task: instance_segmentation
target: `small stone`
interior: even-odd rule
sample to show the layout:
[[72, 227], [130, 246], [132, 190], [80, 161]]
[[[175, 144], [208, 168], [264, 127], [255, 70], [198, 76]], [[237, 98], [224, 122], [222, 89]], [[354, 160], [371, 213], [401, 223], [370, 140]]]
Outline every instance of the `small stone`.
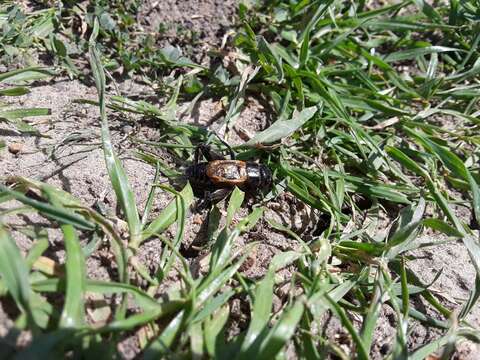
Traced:
[[134, 129], [132, 126], [128, 125], [124, 125], [122, 128], [122, 133], [127, 135], [132, 133]]
[[193, 219], [193, 223], [197, 225], [199, 225], [203, 223], [203, 219], [201, 215], [197, 214], [196, 214]]
[[24, 144], [22, 143], [12, 143], [8, 145], [8, 148], [9, 152], [15, 155], [21, 152], [23, 148]]

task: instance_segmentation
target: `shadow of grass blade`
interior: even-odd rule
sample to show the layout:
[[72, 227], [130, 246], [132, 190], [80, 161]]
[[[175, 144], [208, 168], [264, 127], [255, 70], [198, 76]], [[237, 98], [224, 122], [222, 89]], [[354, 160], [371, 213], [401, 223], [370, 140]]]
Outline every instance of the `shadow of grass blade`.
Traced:
[[129, 183], [128, 178], [120, 161], [116, 155], [112, 144], [106, 115], [105, 100], [105, 75], [100, 56], [95, 44], [95, 38], [98, 31], [98, 21], [95, 19], [95, 27], [89, 42], [89, 47], [90, 63], [98, 92], [101, 122], [101, 135], [105, 161], [110, 180], [118, 201], [126, 217], [129, 226], [130, 242], [138, 243], [141, 231], [141, 224], [134, 195], [133, 191]]

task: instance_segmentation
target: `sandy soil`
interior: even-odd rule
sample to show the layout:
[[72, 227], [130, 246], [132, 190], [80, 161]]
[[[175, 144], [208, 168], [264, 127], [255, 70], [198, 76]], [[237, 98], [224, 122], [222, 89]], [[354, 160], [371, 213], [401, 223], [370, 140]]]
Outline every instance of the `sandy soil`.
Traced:
[[[29, 177], [47, 182], [70, 192], [89, 206], [101, 204], [113, 213], [116, 206], [99, 143], [99, 126], [98, 111], [95, 107], [75, 103], [76, 99], [96, 99], [96, 90], [79, 82], [57, 78], [47, 82], [35, 84], [31, 93], [13, 100], [13, 105], [48, 107], [53, 111], [51, 116], [34, 120], [39, 131], [48, 137], [22, 136], [5, 124], [0, 124], [0, 137], [10, 146], [17, 142], [21, 148], [19, 153], [13, 154], [6, 149], [0, 152], [0, 178], [12, 175]], [[165, 37], [162, 41], [185, 45], [188, 39], [177, 39], [178, 25], [194, 34], [198, 42], [189, 50], [197, 61], [208, 62], [208, 51], [220, 45], [235, 12], [235, 1], [206, 0], [174, 1], [146, 1], [140, 20], [143, 26], [152, 32], [162, 24], [166, 25]], [[409, 266], [428, 284], [442, 268], [442, 273], [433, 287], [448, 308], [458, 310], [474, 283], [475, 272], [465, 248], [461, 243], [454, 242], [412, 253], [416, 259], [409, 262]], [[121, 157], [134, 190], [139, 209], [143, 209], [155, 171], [151, 166], [131, 157], [131, 144], [126, 137], [132, 130], [132, 124], [125, 119], [112, 114], [109, 118], [114, 142]], [[256, 229], [238, 240], [237, 246], [241, 247], [252, 241], [262, 241], [255, 253], [251, 254], [247, 267], [243, 269], [245, 275], [254, 278], [261, 276], [273, 255], [278, 251], [296, 247], [296, 243], [268, 227], [265, 221], [261, 223]], [[236, 125], [244, 131], [232, 131], [230, 142], [241, 143], [248, 136], [266, 127], [271, 120], [268, 110], [255, 100], [250, 98]], [[298, 230], [308, 226], [303, 219], [308, 218], [307, 210], [286, 194], [268, 206], [266, 217]], [[371, 354], [374, 359], [381, 359], [388, 352], [396, 327], [392, 309], [385, 305], [375, 333], [376, 340]], [[218, 102], [207, 100], [200, 103], [193, 117], [184, 120], [217, 130], [219, 125], [211, 119], [220, 118], [224, 110]], [[188, 251], [191, 244], [202, 242], [202, 218], [190, 215], [183, 250], [193, 264], [201, 259], [203, 254]], [[140, 260], [153, 272], [161, 254], [161, 245], [159, 241], [149, 241], [142, 246], [139, 255]], [[413, 349], [437, 337], [440, 333], [416, 323], [409, 339], [409, 347]], [[100, 252], [89, 258], [89, 277], [107, 279], [111, 277]], [[352, 343], [335, 319], [326, 320], [327, 336], [346, 348]], [[232, 327], [233, 334], [246, 327], [242, 299], [235, 299], [231, 312], [236, 312], [238, 321]], [[118, 346], [125, 358], [134, 358], [138, 351], [135, 336], [129, 336]], [[13, 324], [9, 319], [9, 304], [0, 303], [0, 336], [4, 337]], [[480, 357], [480, 350], [468, 343], [459, 346], [458, 359], [474, 359]], [[51, 255], [59, 261], [63, 261], [63, 251], [58, 241], [58, 235], [53, 232], [50, 239], [56, 250]], [[163, 209], [171, 197], [163, 193], [156, 196], [153, 215]], [[480, 327], [480, 310], [477, 306], [468, 320]], [[17, 241], [24, 252], [32, 245], [27, 238], [19, 236]], [[438, 241], [442, 239], [437, 236], [426, 235], [417, 241]], [[120, 88], [130, 92], [132, 84], [121, 84]], [[155, 131], [148, 133], [149, 140], [155, 140]], [[431, 316], [440, 317], [429, 308]], [[288, 270], [282, 274], [288, 279]], [[426, 306], [419, 301], [418, 306]]]
[[190, 0], [186, 1], [170, 0], [145, 1], [140, 11], [139, 18], [141, 24], [148, 31], [161, 33], [160, 46], [169, 44], [179, 46], [183, 52], [192, 55], [192, 59], [201, 64], [208, 64], [208, 52], [217, 48], [221, 45], [223, 38], [233, 23], [233, 18], [236, 11], [236, 0]]

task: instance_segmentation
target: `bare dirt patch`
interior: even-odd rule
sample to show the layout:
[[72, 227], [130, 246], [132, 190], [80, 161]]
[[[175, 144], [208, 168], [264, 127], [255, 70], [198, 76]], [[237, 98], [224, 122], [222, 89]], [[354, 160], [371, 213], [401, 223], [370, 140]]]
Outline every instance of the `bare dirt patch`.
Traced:
[[187, 1], [163, 0], [161, 1], [146, 1], [140, 11], [139, 17], [141, 25], [149, 32], [160, 33], [159, 42], [160, 46], [170, 45], [179, 46], [186, 55], [191, 55], [193, 60], [203, 64], [208, 63], [208, 52], [221, 46], [223, 38], [227, 31], [232, 26], [238, 1], [234, 0], [193, 0]]

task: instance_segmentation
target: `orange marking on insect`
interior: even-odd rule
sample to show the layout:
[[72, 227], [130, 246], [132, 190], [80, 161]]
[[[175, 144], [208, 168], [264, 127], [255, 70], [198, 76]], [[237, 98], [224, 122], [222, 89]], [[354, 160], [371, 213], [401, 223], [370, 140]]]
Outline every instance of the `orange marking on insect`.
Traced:
[[213, 161], [210, 161], [207, 166], [206, 173], [207, 175], [214, 184], [223, 185], [228, 185], [232, 186], [244, 184], [247, 180], [246, 164], [244, 161], [234, 160], [217, 160]]

